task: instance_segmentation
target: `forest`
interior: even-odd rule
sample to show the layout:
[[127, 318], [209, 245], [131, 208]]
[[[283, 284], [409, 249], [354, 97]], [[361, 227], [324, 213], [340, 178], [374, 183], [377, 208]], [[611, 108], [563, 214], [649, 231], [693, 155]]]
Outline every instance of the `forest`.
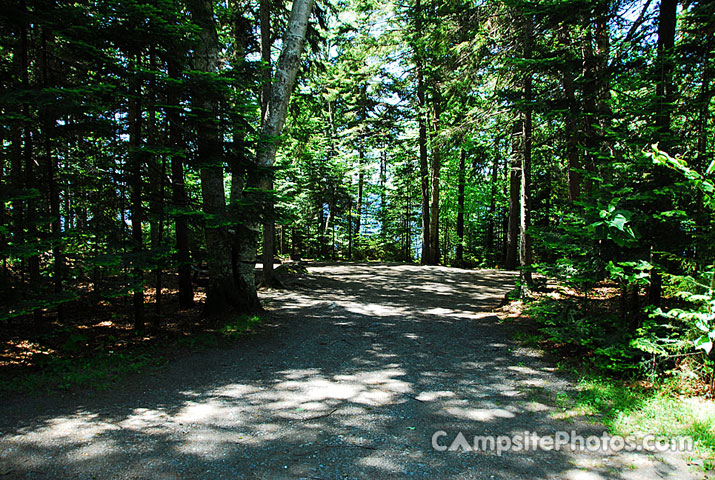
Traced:
[[619, 372], [668, 371], [686, 364], [702, 382], [713, 384], [711, 352], [715, 335], [714, 142], [715, 4], [704, 0], [551, 0], [294, 0], [78, 0], [7, 0], [0, 11], [0, 195], [0, 305], [0, 325], [13, 344], [26, 331], [46, 331], [69, 325], [94, 326], [99, 311], [110, 311], [137, 332], [160, 331], [168, 316], [193, 306], [197, 319], [261, 311], [257, 287], [282, 287], [275, 263], [291, 260], [382, 261], [519, 271], [518, 289], [511, 296], [527, 299], [555, 280], [575, 294], [571, 300], [541, 301], [532, 310], [552, 340], [592, 352], [607, 367]]

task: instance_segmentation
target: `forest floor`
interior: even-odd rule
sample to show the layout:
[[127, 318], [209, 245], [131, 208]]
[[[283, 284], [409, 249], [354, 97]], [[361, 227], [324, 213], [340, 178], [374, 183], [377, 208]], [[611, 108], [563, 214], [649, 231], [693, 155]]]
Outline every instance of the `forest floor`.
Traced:
[[391, 264], [307, 264], [310, 273], [288, 283], [288, 289], [261, 292], [269, 314], [257, 332], [230, 345], [187, 355], [149, 372], [132, 376], [117, 387], [104, 392], [78, 391], [41, 397], [9, 396], [0, 400], [0, 478], [71, 478], [75, 479], [280, 478], [333, 479], [340, 478], [611, 479], [702, 478], [704, 474], [688, 466], [682, 454], [671, 453], [555, 450], [502, 451], [437, 451], [432, 445], [434, 432], [444, 431], [437, 443], [449, 446], [461, 431], [470, 445], [475, 435], [509, 436], [530, 431], [545, 439], [562, 432], [601, 436], [606, 430], [596, 417], [574, 413], [565, 406], [577, 387], [540, 354], [512, 341], [512, 324], [500, 322], [494, 311], [515, 280], [514, 273]]

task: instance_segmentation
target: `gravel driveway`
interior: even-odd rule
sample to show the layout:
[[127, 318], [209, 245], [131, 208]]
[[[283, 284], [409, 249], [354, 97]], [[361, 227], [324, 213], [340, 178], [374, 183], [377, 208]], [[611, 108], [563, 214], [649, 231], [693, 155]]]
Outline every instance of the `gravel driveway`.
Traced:
[[230, 347], [189, 355], [149, 374], [134, 376], [112, 392], [26, 400], [0, 400], [0, 478], [106, 479], [281, 478], [332, 479], [344, 478], [605, 479], [699, 478], [676, 454], [553, 451], [542, 450], [512, 451], [438, 451], [431, 446], [436, 431], [438, 445], [450, 446], [461, 431], [471, 445], [474, 436], [521, 434], [526, 431], [550, 438], [558, 431], [574, 431], [583, 436], [603, 434], [605, 428], [586, 418], [561, 418], [554, 397], [572, 386], [536, 353], [511, 343], [509, 330], [491, 312], [516, 279], [512, 273], [390, 264], [309, 264], [309, 273], [287, 289], [262, 294], [272, 316], [260, 332]]

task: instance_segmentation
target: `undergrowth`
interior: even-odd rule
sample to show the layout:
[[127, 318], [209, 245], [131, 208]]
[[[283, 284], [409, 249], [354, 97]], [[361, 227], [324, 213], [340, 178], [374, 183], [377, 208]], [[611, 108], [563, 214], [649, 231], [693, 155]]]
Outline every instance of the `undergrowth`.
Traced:
[[68, 339], [61, 344], [61, 349], [51, 354], [42, 355], [34, 359], [34, 368], [20, 375], [0, 379], [0, 393], [10, 393], [38, 394], [53, 391], [67, 391], [77, 389], [107, 390], [130, 375], [165, 365], [171, 358], [184, 353], [214, 347], [231, 342], [244, 335], [249, 334], [263, 321], [259, 316], [239, 315], [215, 324], [209, 328], [179, 336], [164, 336], [154, 338], [150, 341], [136, 344], [128, 344], [123, 347], [107, 346], [83, 353], [82, 344], [87, 338], [81, 333], [71, 333], [61, 329], [55, 335], [64, 333]]
[[645, 388], [615, 378], [582, 373], [575, 398], [566, 399], [561, 398], [561, 406], [573, 415], [588, 416], [598, 416], [612, 434], [624, 436], [649, 434], [671, 438], [680, 437], [692, 438], [694, 450], [686, 453], [690, 463], [697, 464], [705, 471], [712, 471], [715, 460], [715, 406], [709, 401], [699, 398], [686, 398], [673, 395], [667, 382], [650, 386]]
[[625, 436], [650, 434], [672, 438], [686, 436], [693, 440], [694, 451], [686, 454], [691, 462], [707, 472], [715, 468], [715, 406], [712, 401], [694, 394], [704, 392], [701, 378], [692, 372], [694, 367], [686, 361], [672, 364], [669, 370], [652, 368], [647, 355], [632, 346], [633, 337], [625, 333], [617, 315], [610, 314], [607, 309], [588, 308], [577, 299], [544, 297], [523, 306], [513, 338], [526, 346], [557, 354], [559, 370], [578, 379], [576, 394], [557, 396], [557, 403], [564, 417], [598, 417], [612, 434]]

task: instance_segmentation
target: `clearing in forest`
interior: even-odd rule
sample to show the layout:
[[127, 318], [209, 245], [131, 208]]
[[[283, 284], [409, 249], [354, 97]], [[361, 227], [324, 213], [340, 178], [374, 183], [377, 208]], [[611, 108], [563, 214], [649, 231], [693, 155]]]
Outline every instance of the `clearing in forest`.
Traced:
[[257, 334], [240, 340], [233, 346], [190, 355], [151, 373], [132, 377], [114, 391], [91, 395], [68, 395], [56, 398], [2, 400], [0, 426], [0, 478], [142, 478], [165, 479], [186, 478], [445, 478], [506, 479], [529, 478], [608, 479], [698, 478], [677, 454], [650, 454], [642, 452], [573, 452], [568, 449], [516, 451], [438, 451], [432, 444], [450, 446], [461, 431], [471, 445], [474, 436], [511, 436], [529, 432], [545, 438], [563, 430], [585, 436], [602, 434], [605, 430], [595, 419], [563, 414], [557, 399], [572, 394], [572, 384], [537, 354], [512, 343], [509, 328], [491, 312], [513, 285], [516, 276], [510, 272], [394, 264], [308, 264], [309, 273], [283, 290], [271, 290], [262, 296], [272, 314]]

